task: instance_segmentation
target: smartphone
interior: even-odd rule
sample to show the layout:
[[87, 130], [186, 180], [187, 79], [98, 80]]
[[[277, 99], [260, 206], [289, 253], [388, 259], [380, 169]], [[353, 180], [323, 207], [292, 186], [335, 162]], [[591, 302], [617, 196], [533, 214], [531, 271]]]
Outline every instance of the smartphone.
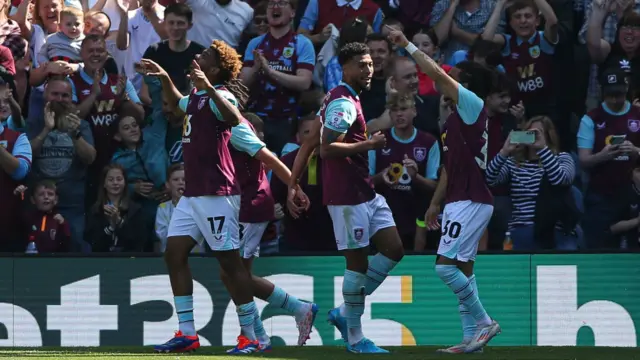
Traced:
[[623, 143], [626, 139], [626, 135], [614, 135], [611, 137], [610, 144], [613, 145], [619, 145]]
[[533, 131], [512, 131], [510, 135], [510, 143], [513, 144], [534, 144], [536, 139], [536, 133]]

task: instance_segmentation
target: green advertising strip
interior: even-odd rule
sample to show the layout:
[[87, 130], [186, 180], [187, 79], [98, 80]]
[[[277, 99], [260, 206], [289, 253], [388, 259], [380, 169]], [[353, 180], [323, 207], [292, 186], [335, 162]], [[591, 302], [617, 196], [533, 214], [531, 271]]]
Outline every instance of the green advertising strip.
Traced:
[[[170, 338], [177, 326], [169, 281], [163, 259], [157, 258], [1, 258], [0, 266], [0, 346], [136, 346], [160, 343]], [[491, 344], [501, 346], [559, 345], [638, 346], [636, 324], [640, 319], [640, 254], [595, 255], [480, 255], [476, 264], [476, 274], [480, 297], [490, 316], [500, 322], [503, 332]], [[456, 298], [434, 273], [435, 256], [407, 256], [377, 291], [367, 298], [367, 305], [362, 320], [365, 334], [381, 346], [458, 344], [462, 334]], [[337, 332], [326, 321], [326, 311], [342, 303], [341, 287], [345, 260], [340, 257], [270, 257], [256, 260], [255, 274], [266, 277], [294, 296], [317, 303], [321, 309], [309, 345], [341, 345]], [[218, 267], [215, 258], [190, 258], [194, 282], [194, 305], [195, 323], [203, 345], [233, 345], [240, 329], [235, 309], [219, 279]], [[276, 309], [259, 300], [258, 304], [265, 327], [278, 345], [295, 345], [297, 334], [294, 319], [281, 309]]]

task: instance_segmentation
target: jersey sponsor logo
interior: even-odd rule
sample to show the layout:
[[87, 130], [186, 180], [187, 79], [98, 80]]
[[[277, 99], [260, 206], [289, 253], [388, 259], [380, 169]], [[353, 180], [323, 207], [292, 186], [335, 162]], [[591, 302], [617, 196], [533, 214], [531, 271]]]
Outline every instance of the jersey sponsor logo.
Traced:
[[413, 151], [414, 159], [419, 162], [420, 162], [426, 159], [426, 148], [424, 147], [414, 147]]
[[389, 178], [393, 184], [391, 187], [392, 189], [402, 191], [411, 191], [411, 184], [412, 180], [405, 166], [399, 163], [392, 163], [387, 173]]
[[115, 99], [111, 99], [106, 101], [104, 100], [99, 101], [96, 105], [97, 114], [98, 113], [109, 112], [113, 111], [115, 103]]
[[529, 48], [529, 53], [532, 58], [534, 58], [534, 59], [539, 57], [541, 52], [540, 49], [541, 48], [537, 45], [533, 46], [534, 47]]
[[94, 126], [110, 126], [112, 122], [118, 118], [118, 114], [103, 114], [101, 115], [97, 115], [91, 116], [91, 119]]
[[331, 116], [329, 120], [328, 118], [328, 123], [329, 125], [337, 128], [340, 126], [343, 119], [344, 113], [342, 112], [338, 112], [331, 114]]
[[358, 228], [353, 228], [354, 239], [357, 241], [358, 241], [362, 240], [364, 233], [364, 229], [360, 227], [356, 227]]
[[286, 58], [290, 58], [292, 57], [294, 52], [294, 48], [290, 47], [287, 47], [283, 49], [283, 57]]
[[[612, 159], [615, 161], [628, 161], [629, 159], [629, 154], [622, 154]], [[612, 141], [613, 135], [609, 135], [605, 137], [605, 145], [611, 145], [612, 143]], [[624, 135], [625, 137], [626, 139], [626, 135]]]
[[521, 67], [517, 67], [518, 76], [523, 80], [517, 81], [518, 90], [525, 93], [528, 92], [532, 92], [545, 87], [544, 79], [540, 76], [536, 76], [535, 63], [534, 63]]
[[640, 129], [640, 120], [631, 119], [629, 120], [628, 121], [628, 129], [632, 132], [638, 132]]

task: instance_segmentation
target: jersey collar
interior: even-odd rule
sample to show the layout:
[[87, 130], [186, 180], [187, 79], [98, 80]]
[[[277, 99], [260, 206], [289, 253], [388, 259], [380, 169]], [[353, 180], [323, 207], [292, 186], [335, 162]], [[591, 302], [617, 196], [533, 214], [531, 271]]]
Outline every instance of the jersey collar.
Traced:
[[352, 87], [344, 82], [341, 81], [339, 84], [347, 88], [351, 94], [357, 98], [358, 98], [358, 95]]
[[[84, 67], [81, 66], [81, 68], [79, 72], [81, 77], [87, 84], [92, 85], [93, 83], [93, 78], [85, 72]], [[108, 78], [106, 73], [103, 68], [103, 75], [100, 81], [101, 84], [106, 85], [107, 83]]]

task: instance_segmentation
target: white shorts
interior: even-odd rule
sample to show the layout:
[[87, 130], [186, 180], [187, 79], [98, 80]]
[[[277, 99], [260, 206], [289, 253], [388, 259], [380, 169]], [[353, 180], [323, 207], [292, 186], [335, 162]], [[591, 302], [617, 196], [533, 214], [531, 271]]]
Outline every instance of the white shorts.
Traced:
[[493, 213], [493, 206], [488, 204], [477, 203], [466, 200], [447, 204], [444, 208], [441, 228], [442, 234], [437, 254], [447, 258], [465, 262], [470, 261], [474, 261], [477, 253], [478, 245]]
[[253, 257], [258, 257], [260, 252], [260, 244], [265, 231], [270, 222], [250, 223], [241, 222], [240, 225], [240, 251], [242, 258], [249, 259]]
[[181, 197], [173, 213], [169, 224], [168, 237], [177, 236], [191, 236], [198, 244], [203, 245], [203, 239], [213, 251], [222, 251], [235, 250], [239, 248], [239, 224], [240, 194], [231, 196], [217, 196]]
[[396, 226], [395, 224], [392, 213], [383, 196], [376, 194], [375, 198], [365, 203], [354, 205], [332, 205], [326, 206], [331, 217], [338, 250], [355, 249], [361, 248], [369, 246], [370, 239], [377, 231], [387, 228]]

